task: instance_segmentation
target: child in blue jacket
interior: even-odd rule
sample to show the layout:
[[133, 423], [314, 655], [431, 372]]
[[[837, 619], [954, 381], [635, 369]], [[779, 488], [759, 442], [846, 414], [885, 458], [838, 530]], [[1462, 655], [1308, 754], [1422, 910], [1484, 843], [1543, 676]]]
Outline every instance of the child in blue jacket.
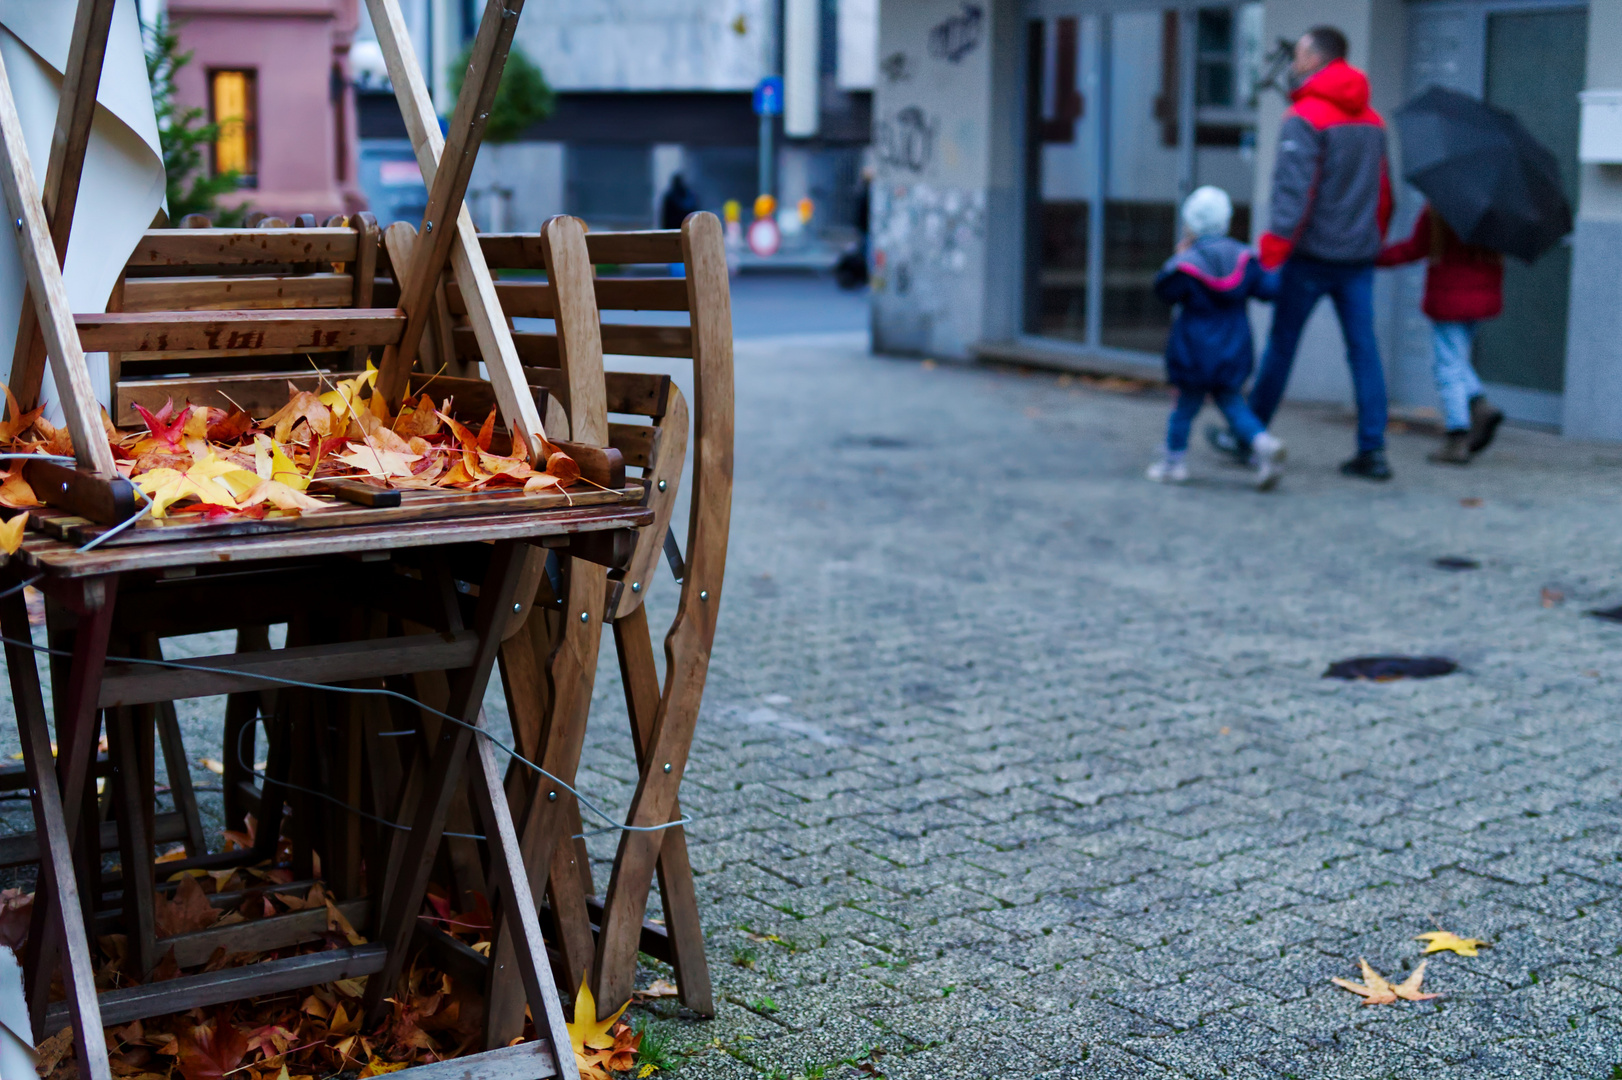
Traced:
[[1179, 394], [1169, 422], [1164, 458], [1148, 468], [1149, 480], [1176, 484], [1188, 480], [1186, 455], [1191, 427], [1207, 396], [1212, 398], [1241, 442], [1250, 444], [1256, 485], [1263, 491], [1277, 484], [1286, 452], [1283, 443], [1267, 431], [1240, 393], [1254, 366], [1254, 349], [1246, 302], [1252, 297], [1270, 301], [1277, 294], [1277, 277], [1263, 269], [1253, 251], [1228, 235], [1232, 214], [1231, 198], [1218, 187], [1204, 186], [1190, 194], [1180, 210], [1185, 232], [1176, 252], [1164, 265], [1153, 283], [1158, 297], [1178, 307], [1166, 349], [1167, 378]]

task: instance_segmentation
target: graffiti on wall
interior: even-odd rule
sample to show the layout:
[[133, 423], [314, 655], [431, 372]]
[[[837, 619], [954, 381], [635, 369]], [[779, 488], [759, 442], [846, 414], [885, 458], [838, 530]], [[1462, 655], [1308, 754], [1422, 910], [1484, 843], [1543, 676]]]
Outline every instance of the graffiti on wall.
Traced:
[[875, 129], [875, 152], [881, 164], [915, 173], [922, 172], [933, 159], [937, 124], [918, 106], [905, 106], [888, 119], [880, 122]]
[[936, 25], [929, 31], [928, 44], [930, 55], [956, 64], [981, 44], [984, 25], [984, 12], [979, 5], [965, 4], [959, 14], [949, 17]]

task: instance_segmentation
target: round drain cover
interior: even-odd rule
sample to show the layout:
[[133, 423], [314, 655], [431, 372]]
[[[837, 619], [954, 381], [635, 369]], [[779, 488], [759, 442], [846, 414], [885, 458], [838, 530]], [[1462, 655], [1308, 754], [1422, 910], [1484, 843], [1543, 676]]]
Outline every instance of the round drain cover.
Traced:
[[1354, 658], [1332, 663], [1322, 677], [1347, 680], [1390, 681], [1409, 678], [1432, 678], [1450, 674], [1458, 669], [1457, 663], [1445, 657], [1378, 655]]

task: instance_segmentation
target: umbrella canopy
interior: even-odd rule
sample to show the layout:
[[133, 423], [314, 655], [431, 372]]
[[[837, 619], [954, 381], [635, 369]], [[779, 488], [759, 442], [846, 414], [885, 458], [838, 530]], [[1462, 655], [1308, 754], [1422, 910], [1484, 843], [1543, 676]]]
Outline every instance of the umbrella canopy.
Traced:
[[1572, 211], [1564, 193], [1557, 159], [1512, 115], [1458, 91], [1432, 86], [1404, 106], [1397, 114], [1406, 180], [1428, 197], [1433, 208], [1465, 242], [1484, 246], [1532, 262], [1572, 230]]

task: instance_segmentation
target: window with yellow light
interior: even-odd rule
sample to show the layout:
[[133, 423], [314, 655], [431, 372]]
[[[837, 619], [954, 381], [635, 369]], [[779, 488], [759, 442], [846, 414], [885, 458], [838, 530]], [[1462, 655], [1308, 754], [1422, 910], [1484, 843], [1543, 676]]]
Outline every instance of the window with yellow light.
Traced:
[[219, 130], [214, 146], [214, 170], [216, 175], [229, 172], [237, 172], [243, 187], [257, 187], [257, 147], [255, 118], [256, 74], [253, 70], [221, 69], [212, 72], [210, 78], [210, 99], [212, 120]]

